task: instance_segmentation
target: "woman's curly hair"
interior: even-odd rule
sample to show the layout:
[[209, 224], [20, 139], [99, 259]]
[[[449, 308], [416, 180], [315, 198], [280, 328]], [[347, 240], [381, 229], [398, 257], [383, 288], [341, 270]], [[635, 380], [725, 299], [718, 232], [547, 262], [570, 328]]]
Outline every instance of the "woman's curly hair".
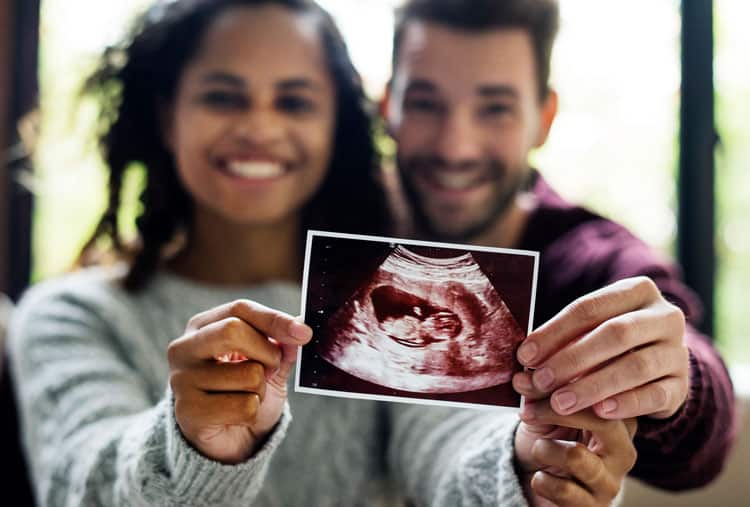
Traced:
[[[334, 80], [337, 102], [333, 151], [327, 176], [321, 187], [303, 210], [303, 230], [315, 228], [335, 231], [377, 234], [388, 230], [391, 221], [379, 175], [380, 158], [374, 144], [371, 108], [365, 96], [360, 78], [349, 57], [345, 42], [330, 15], [311, 0], [178, 0], [158, 3], [136, 21], [134, 28], [124, 42], [105, 51], [96, 69], [84, 83], [82, 97], [95, 97], [99, 107], [99, 119], [96, 133], [102, 155], [109, 171], [108, 204], [93, 234], [82, 250], [78, 263], [85, 264], [96, 258], [97, 247], [102, 239], [109, 240], [117, 258], [128, 260], [130, 267], [124, 282], [126, 289], [136, 291], [144, 287], [159, 267], [165, 249], [181, 231], [189, 232], [192, 218], [193, 199], [180, 182], [173, 157], [164, 144], [161, 130], [160, 109], [174, 99], [182, 72], [196, 52], [201, 39], [210, 24], [221, 12], [230, 7], [275, 4], [312, 17], [317, 22], [329, 72]], [[125, 172], [135, 163], [144, 167], [146, 175], [145, 187], [141, 196], [142, 211], [136, 221], [138, 240], [130, 245], [122, 241], [118, 223]]]

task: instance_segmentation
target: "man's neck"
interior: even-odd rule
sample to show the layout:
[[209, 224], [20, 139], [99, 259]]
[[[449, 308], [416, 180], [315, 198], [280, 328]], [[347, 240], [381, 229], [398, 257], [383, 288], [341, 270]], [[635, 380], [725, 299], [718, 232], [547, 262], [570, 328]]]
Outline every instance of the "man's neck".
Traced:
[[536, 206], [536, 199], [532, 194], [523, 192], [518, 194], [512, 205], [501, 215], [495, 223], [477, 235], [469, 239], [469, 243], [477, 245], [506, 248], [518, 248], [530, 217]]

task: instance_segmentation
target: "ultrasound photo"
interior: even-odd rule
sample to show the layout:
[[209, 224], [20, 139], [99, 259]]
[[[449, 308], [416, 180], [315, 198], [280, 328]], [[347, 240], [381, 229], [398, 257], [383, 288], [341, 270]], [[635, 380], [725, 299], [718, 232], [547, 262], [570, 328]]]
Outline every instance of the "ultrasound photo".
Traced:
[[306, 252], [302, 307], [305, 320], [314, 330], [313, 341], [303, 348], [297, 363], [296, 391], [326, 395], [434, 404], [518, 407], [521, 399], [510, 385], [511, 376], [522, 368], [515, 358], [515, 350], [530, 330], [532, 324], [538, 254], [533, 252], [309, 231]]

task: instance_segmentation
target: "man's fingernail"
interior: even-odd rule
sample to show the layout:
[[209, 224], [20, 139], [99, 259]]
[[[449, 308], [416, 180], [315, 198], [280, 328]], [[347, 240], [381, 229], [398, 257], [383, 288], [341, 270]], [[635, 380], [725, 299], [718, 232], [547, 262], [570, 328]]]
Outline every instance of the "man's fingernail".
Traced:
[[565, 391], [555, 395], [555, 399], [558, 405], [561, 410], [568, 410], [572, 408], [576, 404], [577, 398], [575, 393], [569, 391]]
[[527, 422], [533, 421], [536, 417], [534, 408], [532, 404], [526, 403], [522, 409], [520, 414], [521, 419]]
[[613, 399], [606, 399], [602, 404], [602, 409], [604, 413], [610, 413], [614, 412], [617, 408], [618, 406], [617, 402]]
[[554, 375], [552, 371], [549, 367], [543, 367], [535, 372], [533, 376], [533, 380], [537, 387], [541, 390], [547, 390], [554, 382]]
[[312, 331], [309, 327], [299, 320], [295, 319], [290, 323], [289, 327], [289, 331], [291, 335], [295, 338], [299, 340], [305, 340], [309, 339], [312, 335]]
[[533, 388], [533, 386], [528, 375], [524, 374], [518, 374], [514, 380], [516, 385], [520, 390], [527, 391], [531, 391]]
[[538, 351], [538, 347], [536, 343], [532, 342], [526, 342], [519, 348], [518, 353], [518, 357], [521, 362], [525, 364], [531, 362], [535, 357]]

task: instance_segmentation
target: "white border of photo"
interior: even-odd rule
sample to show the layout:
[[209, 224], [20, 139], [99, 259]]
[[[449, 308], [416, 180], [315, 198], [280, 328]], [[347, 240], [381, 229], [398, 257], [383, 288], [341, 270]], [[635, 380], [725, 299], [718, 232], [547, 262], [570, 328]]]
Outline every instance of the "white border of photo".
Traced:
[[[339, 233], [315, 230], [309, 230], [307, 234], [300, 309], [301, 316], [306, 317], [306, 306], [308, 294], [309, 274], [312, 244], [315, 237], [326, 237], [426, 247], [432, 247], [459, 250], [530, 256], [534, 259], [533, 275], [529, 310], [527, 335], [531, 333], [533, 325], [539, 266], [539, 252], [527, 250], [513, 249], [452, 243], [436, 242], [389, 237]], [[342, 398], [371, 400], [426, 405], [519, 412], [525, 402], [522, 396], [520, 406], [516, 407], [421, 398], [393, 396], [343, 391], [332, 389], [313, 388], [300, 385], [300, 381], [302, 365], [302, 349], [301, 347], [297, 359], [294, 387], [295, 392]]]

